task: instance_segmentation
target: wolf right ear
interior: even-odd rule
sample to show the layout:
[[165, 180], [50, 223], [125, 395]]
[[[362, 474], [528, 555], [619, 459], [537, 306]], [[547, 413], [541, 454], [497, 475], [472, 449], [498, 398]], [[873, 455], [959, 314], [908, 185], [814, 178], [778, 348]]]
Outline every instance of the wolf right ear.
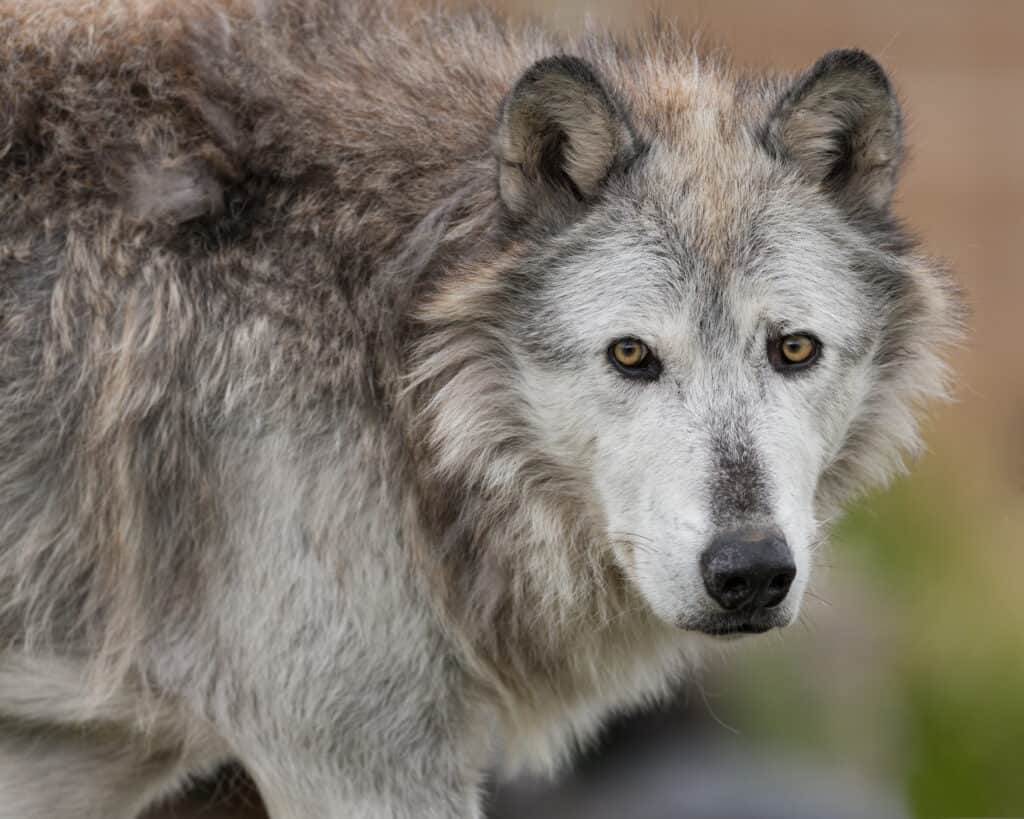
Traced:
[[637, 140], [627, 119], [588, 63], [576, 57], [560, 56], [539, 60], [523, 74], [503, 104], [497, 137], [498, 181], [501, 200], [513, 217], [520, 219], [536, 214], [544, 218], [557, 218], [576, 211], [580, 206], [597, 196], [603, 183], [616, 168], [625, 167], [638, 151]]
[[795, 163], [806, 178], [827, 190], [845, 205], [855, 209], [886, 210], [893, 194], [903, 154], [901, 113], [898, 102], [884, 71], [874, 59], [862, 51], [842, 50], [827, 53], [783, 95], [765, 126], [764, 141], [771, 153]]

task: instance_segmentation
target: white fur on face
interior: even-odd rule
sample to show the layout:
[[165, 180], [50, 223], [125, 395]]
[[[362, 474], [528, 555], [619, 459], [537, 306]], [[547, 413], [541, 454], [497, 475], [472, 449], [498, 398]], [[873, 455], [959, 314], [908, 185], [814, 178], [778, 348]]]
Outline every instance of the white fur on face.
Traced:
[[[566, 333], [574, 353], [567, 366], [547, 367], [524, 358], [521, 369], [536, 423], [552, 452], [587, 471], [616, 561], [655, 612], [667, 622], [690, 628], [720, 609], [704, 589], [699, 556], [725, 527], [774, 526], [783, 532], [794, 558], [798, 574], [779, 614], [787, 622], [797, 617], [819, 531], [814, 501], [819, 479], [843, 441], [869, 385], [865, 370], [848, 351], [864, 346], [869, 319], [844, 250], [798, 223], [787, 228], [792, 240], [781, 243], [758, 267], [715, 279], [705, 271], [668, 260], [669, 254], [646, 252], [627, 236], [609, 235], [553, 274], [547, 303], [557, 305], [543, 320], [545, 331]], [[723, 522], [716, 509], [722, 447], [741, 445], [752, 454], [764, 501], [763, 510]], [[773, 371], [766, 354], [768, 333], [781, 326], [783, 332], [810, 332], [821, 340], [824, 351], [816, 367], [792, 377]], [[608, 345], [622, 337], [636, 337], [648, 344], [664, 365], [655, 383], [625, 379], [607, 360]]]

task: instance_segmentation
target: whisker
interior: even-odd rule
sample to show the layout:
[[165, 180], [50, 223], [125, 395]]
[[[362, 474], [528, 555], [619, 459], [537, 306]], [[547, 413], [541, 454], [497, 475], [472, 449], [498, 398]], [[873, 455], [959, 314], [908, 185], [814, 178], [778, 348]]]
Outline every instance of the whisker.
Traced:
[[812, 622], [807, 619], [805, 613], [802, 611], [798, 617], [798, 621], [801, 625], [808, 633], [813, 634], [815, 630]]
[[693, 680], [701, 697], [703, 703], [706, 708], [708, 713], [717, 724], [726, 730], [737, 736], [741, 735], [741, 731], [734, 727], [728, 724], [721, 718], [718, 715], [711, 706], [704, 687], [696, 676]]
[[641, 613], [645, 608], [641, 606], [628, 607], [618, 612], [613, 616], [608, 618], [596, 626], [593, 630], [589, 632], [589, 636], [597, 635], [613, 626], [619, 621], [630, 615]]
[[632, 539], [638, 539], [650, 543], [654, 542], [651, 538], [632, 532], [614, 530], [608, 532], [610, 537], [624, 537]]
[[611, 545], [615, 545], [624, 546], [648, 554], [657, 554], [657, 551], [648, 546], [647, 545], [626, 540], [614, 540], [607, 542]]

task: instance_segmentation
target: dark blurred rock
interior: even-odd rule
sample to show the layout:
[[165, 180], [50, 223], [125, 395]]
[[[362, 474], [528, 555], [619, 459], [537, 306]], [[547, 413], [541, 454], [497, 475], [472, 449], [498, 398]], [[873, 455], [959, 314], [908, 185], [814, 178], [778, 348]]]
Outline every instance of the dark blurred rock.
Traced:
[[515, 783], [496, 792], [489, 815], [490, 819], [864, 819], [905, 819], [909, 816], [898, 799], [877, 786], [841, 772], [788, 757], [765, 758], [691, 745], [638, 751], [628, 765], [605, 768], [600, 775], [578, 775], [558, 785], [529, 781]]
[[[618, 721], [611, 727], [598, 748], [583, 757], [575, 769], [555, 783], [526, 779], [493, 788], [488, 805], [488, 819], [908, 819], [908, 814], [897, 795], [858, 774], [781, 753], [770, 754], [712, 721], [706, 709], [680, 702], [678, 706]], [[228, 770], [215, 782], [200, 786], [186, 798], [153, 813], [145, 819], [265, 819], [257, 793], [240, 771]]]

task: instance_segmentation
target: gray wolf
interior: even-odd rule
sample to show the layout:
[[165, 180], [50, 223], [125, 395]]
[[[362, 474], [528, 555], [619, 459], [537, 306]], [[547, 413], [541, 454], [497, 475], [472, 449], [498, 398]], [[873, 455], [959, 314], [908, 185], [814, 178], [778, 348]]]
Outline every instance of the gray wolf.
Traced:
[[274, 819], [479, 817], [479, 783], [491, 767], [552, 769], [611, 712], [663, 695], [710, 643], [785, 626], [797, 616], [827, 524], [853, 494], [885, 480], [916, 447], [915, 409], [945, 387], [940, 352], [957, 331], [959, 302], [946, 270], [920, 253], [890, 209], [903, 152], [900, 107], [882, 67], [860, 51], [831, 52], [800, 76], [751, 76], [693, 50], [664, 24], [627, 41], [597, 32], [565, 39], [481, 13], [457, 16], [361, 2], [286, 0], [276, 3], [58, 0], [4, 5], [0, 34], [0, 798], [2, 819], [128, 819], [190, 777], [235, 759], [252, 774]]

